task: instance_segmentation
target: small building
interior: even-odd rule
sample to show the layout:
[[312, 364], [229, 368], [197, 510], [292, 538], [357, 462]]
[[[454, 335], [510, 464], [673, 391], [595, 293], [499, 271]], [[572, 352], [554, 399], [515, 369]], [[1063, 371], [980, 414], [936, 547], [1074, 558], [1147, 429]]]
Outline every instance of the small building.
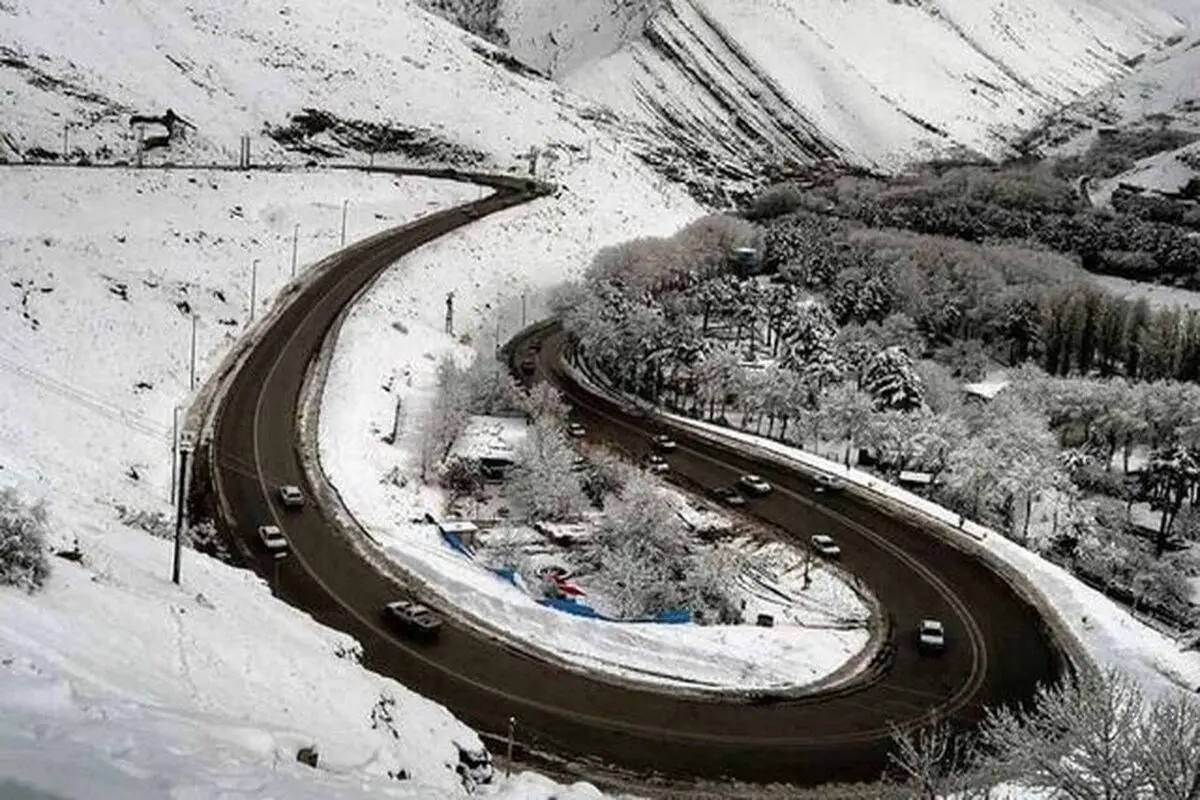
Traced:
[[524, 417], [488, 416], [472, 416], [450, 451], [450, 455], [471, 462], [478, 463], [485, 478], [501, 481], [518, 460], [517, 454], [528, 435], [528, 423]]
[[898, 481], [902, 486], [906, 486], [920, 488], [928, 488], [934, 484], [934, 476], [930, 473], [918, 471], [904, 470], [899, 473], [898, 477]]
[[467, 520], [450, 519], [437, 522], [437, 528], [444, 541], [454, 549], [468, 555], [472, 554], [476, 546], [479, 529], [474, 523]]
[[962, 390], [968, 399], [973, 399], [977, 401], [989, 402], [995, 399], [1010, 383], [1005, 380], [992, 380], [966, 384], [962, 385]]

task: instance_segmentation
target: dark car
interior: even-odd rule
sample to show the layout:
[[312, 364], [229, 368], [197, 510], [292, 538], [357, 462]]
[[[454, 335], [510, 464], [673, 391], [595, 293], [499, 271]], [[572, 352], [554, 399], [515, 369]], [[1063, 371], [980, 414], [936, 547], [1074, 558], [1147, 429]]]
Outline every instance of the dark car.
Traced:
[[712, 491], [713, 496], [720, 501], [730, 506], [744, 506], [746, 502], [745, 498], [734, 489], [730, 487], [720, 487]]
[[412, 636], [423, 638], [436, 638], [440, 632], [443, 622], [427, 606], [411, 601], [394, 601], [386, 605], [384, 611], [385, 616], [392, 625], [402, 632]]

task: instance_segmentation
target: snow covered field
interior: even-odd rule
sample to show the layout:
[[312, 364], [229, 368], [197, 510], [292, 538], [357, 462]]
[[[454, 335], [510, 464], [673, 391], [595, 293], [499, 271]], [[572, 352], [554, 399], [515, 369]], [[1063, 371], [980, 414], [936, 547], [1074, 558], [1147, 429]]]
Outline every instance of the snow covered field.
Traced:
[[[298, 223], [300, 267], [338, 248], [342, 198], [350, 198], [347, 238], [354, 239], [450, 203], [476, 197], [475, 186], [354, 174], [282, 174], [7, 168], [0, 175], [0, 297], [0, 487], [16, 486], [29, 500], [45, 499], [55, 546], [80, 542], [82, 565], [55, 558], [51, 584], [37, 596], [0, 588], [0, 794], [14, 790], [6, 779], [70, 797], [148, 798], [169, 795], [199, 797], [451, 797], [463, 795], [456, 742], [469, 750], [481, 747], [477, 736], [443, 709], [354, 664], [352, 642], [274, 600], [258, 578], [185, 550], [182, 587], [170, 584], [170, 542], [120, 522], [118, 506], [160, 535], [170, 529], [169, 477], [172, 410], [188, 397], [190, 322], [181, 304], [197, 314], [197, 384], [247, 322], [250, 274], [257, 259], [260, 310], [290, 277], [293, 226]], [[570, 796], [529, 777], [497, 790], [504, 797]], [[316, 744], [322, 759], [317, 773], [295, 761], [297, 747]], [[399, 782], [386, 776], [402, 769], [410, 778]], [[574, 797], [595, 796], [582, 786]]]

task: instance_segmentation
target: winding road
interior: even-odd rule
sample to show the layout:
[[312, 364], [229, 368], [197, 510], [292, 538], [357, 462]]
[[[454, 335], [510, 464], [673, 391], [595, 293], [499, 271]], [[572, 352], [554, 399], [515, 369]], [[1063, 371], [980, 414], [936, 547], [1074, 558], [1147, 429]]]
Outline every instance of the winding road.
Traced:
[[[972, 724], [986, 706], [1030, 697], [1036, 683], [1056, 677], [1064, 661], [1036, 612], [982, 563], [909, 522], [898, 521], [847, 494], [817, 494], [807, 478], [675, 430], [680, 450], [669, 458], [674, 473], [703, 488], [725, 485], [747, 470], [761, 473], [778, 487], [773, 496], [752, 502], [751, 511], [802, 540], [815, 532], [830, 532], [842, 545], [845, 564], [867, 582], [895, 621], [894, 649], [884, 672], [861, 687], [798, 700], [744, 703], [684, 699], [616, 685], [555, 668], [457, 624], [448, 625], [439, 643], [422, 647], [392, 635], [379, 616], [382, 605], [407, 593], [363, 558], [322, 508], [311, 502], [297, 513], [278, 504], [276, 486], [293, 482], [315, 497], [302, 469], [297, 411], [305, 376], [340, 311], [401, 256], [471, 220], [533, 199], [540, 193], [520, 180], [499, 179], [489, 198], [435, 214], [352, 245], [295, 296], [227, 378], [217, 406], [213, 441], [196, 479], [215, 497], [218, 520], [241, 562], [270, 578], [273, 564], [254, 534], [258, 525], [273, 521], [286, 531], [292, 554], [280, 566], [279, 595], [363, 643], [365, 665], [446, 706], [492, 741], [506, 733], [510, 716], [517, 718], [518, 756], [545, 769], [538, 753], [577, 760], [576, 776], [655, 774], [676, 787], [696, 778], [803, 784], [877, 779], [886, 761], [890, 724], [921, 720], [937, 705], [955, 723]], [[562, 367], [562, 334], [550, 325], [515, 343], [514, 358], [522, 357], [537, 340], [539, 373], [562, 389], [593, 437], [612, 441], [631, 451], [644, 452], [651, 426], [576, 383]], [[949, 649], [940, 657], [923, 656], [915, 649], [915, 621], [933, 615], [947, 622]]]

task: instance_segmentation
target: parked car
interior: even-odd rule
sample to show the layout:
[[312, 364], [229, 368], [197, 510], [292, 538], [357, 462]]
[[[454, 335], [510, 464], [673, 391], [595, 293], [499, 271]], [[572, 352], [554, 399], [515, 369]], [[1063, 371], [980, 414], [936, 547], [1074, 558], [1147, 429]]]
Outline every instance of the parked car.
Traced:
[[924, 619], [919, 622], [918, 633], [918, 645], [921, 650], [932, 652], [942, 652], [946, 647], [944, 626], [941, 622], [933, 619]]
[[281, 552], [286, 550], [289, 546], [286, 537], [278, 526], [272, 525], [263, 525], [258, 528], [258, 533], [261, 540], [270, 552]]
[[586, 434], [586, 430], [580, 423], [570, 423], [567, 427], [567, 431], [568, 435], [574, 438], [583, 438]]
[[522, 373], [528, 376], [534, 374], [536, 370], [536, 361], [531, 355], [522, 360], [521, 365], [520, 365]]
[[754, 474], [743, 475], [739, 480], [739, 484], [743, 490], [752, 495], [761, 496], [768, 494], [772, 491], [772, 486], [764, 479], [761, 476]]
[[290, 508], [296, 508], [303, 507], [305, 503], [305, 498], [301, 490], [296, 485], [284, 485], [279, 488], [279, 495], [284, 506]]
[[662, 474], [669, 471], [669, 465], [663, 457], [656, 454], [649, 454], [644, 461], [645, 468], [650, 472], [656, 474]]
[[672, 452], [677, 450], [678, 445], [672, 438], [664, 434], [660, 434], [652, 437], [652, 444], [654, 448], [662, 452]]
[[394, 601], [386, 605], [384, 611], [385, 616], [392, 625], [403, 633], [414, 636], [426, 638], [432, 638], [438, 635], [442, 626], [442, 621], [431, 609], [422, 604], [411, 601]]
[[730, 487], [720, 487], [712, 491], [713, 496], [727, 505], [739, 507], [746, 504], [745, 498], [734, 489]]
[[817, 534], [810, 538], [811, 545], [816, 552], [823, 556], [833, 558], [840, 556], [841, 550], [833, 538], [825, 534]]

